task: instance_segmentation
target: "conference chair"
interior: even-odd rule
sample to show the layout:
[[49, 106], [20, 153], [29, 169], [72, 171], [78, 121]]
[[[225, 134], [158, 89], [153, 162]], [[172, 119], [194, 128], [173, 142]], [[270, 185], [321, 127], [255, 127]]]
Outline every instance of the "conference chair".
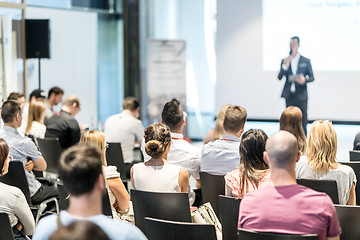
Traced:
[[358, 150], [350, 150], [349, 153], [350, 157], [350, 161], [360, 161], [360, 151]]
[[13, 235], [12, 229], [8, 215], [5, 213], [0, 213], [0, 231], [1, 239], [4, 240], [14, 240], [14, 236]]
[[36, 210], [37, 214], [36, 215], [36, 223], [39, 221], [40, 217], [44, 214], [47, 207], [50, 202], [54, 202], [55, 203], [55, 207], [56, 213], [59, 213], [59, 205], [57, 200], [56, 197], [49, 198], [40, 203], [35, 204], [31, 202], [29, 187], [22, 162], [18, 161], [11, 161], [10, 160], [9, 165], [8, 173], [0, 177], [0, 181], [6, 184], [17, 187], [22, 191], [31, 209], [32, 209]]
[[335, 206], [335, 207], [338, 218], [342, 232], [340, 236], [340, 240], [356, 240], [360, 239], [360, 229], [358, 225], [359, 225], [360, 219], [360, 206], [337, 205], [335, 205]]
[[126, 173], [125, 168], [123, 155], [121, 145], [121, 143], [107, 143], [106, 156], [107, 164], [112, 166], [116, 166], [117, 168], [117, 170], [120, 174], [121, 179], [125, 180], [129, 180], [126, 177]]
[[204, 172], [200, 172], [200, 177], [202, 193], [203, 202], [206, 203], [206, 202], [210, 202], [218, 218], [219, 218], [219, 213], [218, 196], [221, 195], [225, 195], [225, 180], [223, 175], [212, 175]]
[[[360, 161], [353, 161], [351, 162], [341, 162], [341, 164], [349, 166], [354, 170], [357, 179], [359, 179], [360, 177]], [[360, 205], [360, 185], [358, 184], [357, 183], [355, 187], [356, 197], [356, 205]]]
[[292, 235], [288, 234], [266, 233], [262, 232], [258, 232], [245, 229], [239, 229], [238, 232], [238, 240], [318, 240], [318, 235], [316, 234]]
[[63, 150], [60, 145], [58, 138], [47, 138], [43, 139], [39, 138], [35, 138], [38, 143], [39, 149], [47, 163], [47, 167], [46, 172], [55, 173], [53, 174], [58, 174], [58, 165], [61, 154]]
[[220, 220], [222, 224], [222, 230], [223, 240], [232, 240], [237, 239], [237, 229], [239, 212], [239, 208], [241, 200], [233, 197], [230, 197], [222, 195], [218, 196], [219, 200], [220, 218]]
[[339, 204], [339, 200], [338, 193], [337, 184], [335, 180], [325, 180], [305, 179], [297, 179], [297, 183], [301, 185], [305, 186], [319, 192], [323, 192], [327, 194], [332, 200], [334, 204]]
[[147, 236], [149, 240], [185, 240], [183, 239], [190, 240], [217, 240], [216, 235], [215, 226], [211, 224], [199, 224], [184, 222], [179, 222], [164, 220], [157, 219], [148, 217], [145, 217], [146, 236]]
[[[60, 209], [63, 210], [67, 210], [67, 209], [69, 206], [69, 199], [70, 195], [69, 194], [62, 183], [57, 184], [57, 185], [59, 192], [59, 201]], [[102, 208], [103, 214], [112, 218], [112, 211], [110, 201], [107, 190], [105, 193], [104, 191], [102, 202]]]
[[184, 222], [191, 222], [191, 218], [189, 202], [187, 193], [169, 193], [149, 192], [131, 189], [131, 198], [134, 210], [135, 224], [141, 230], [146, 233], [145, 225], [144, 221], [145, 217], [149, 217], [166, 220]]

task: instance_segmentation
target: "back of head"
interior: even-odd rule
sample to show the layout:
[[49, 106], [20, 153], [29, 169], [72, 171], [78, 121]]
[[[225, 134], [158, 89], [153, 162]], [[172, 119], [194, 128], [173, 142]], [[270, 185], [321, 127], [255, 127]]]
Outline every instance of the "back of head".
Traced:
[[145, 143], [145, 152], [150, 156], [153, 158], [158, 158], [162, 156], [166, 150], [166, 147], [170, 144], [171, 140], [171, 137], [169, 128], [165, 125], [161, 123], [156, 123], [150, 125], [146, 128], [144, 133]]
[[80, 109], [80, 101], [75, 95], [71, 95], [67, 97], [66, 98], [63, 103], [64, 106], [70, 107], [74, 105], [75, 103], [77, 108], [78, 106]]
[[99, 150], [102, 154], [102, 161], [104, 166], [106, 166], [105, 147], [105, 136], [103, 132], [96, 130], [89, 130], [91, 131], [86, 131], [82, 133], [80, 140], [80, 143], [91, 143], [98, 147]]
[[298, 153], [298, 146], [297, 141], [294, 135], [286, 131], [280, 131], [273, 135], [267, 140], [265, 149], [269, 157], [271, 168], [277, 168], [288, 169], [296, 162]]
[[0, 138], [0, 173], [1, 171], [0, 175], [4, 174], [3, 173], [3, 168], [9, 154], [9, 147], [6, 141]]
[[4, 123], [11, 123], [14, 121], [14, 117], [15, 117], [17, 113], [22, 113], [22, 110], [19, 102], [14, 100], [9, 100], [5, 102], [4, 102], [1, 108], [1, 116]]
[[305, 154], [306, 144], [306, 138], [302, 125], [302, 113], [300, 109], [298, 107], [290, 106], [284, 110], [280, 118], [280, 130], [284, 130], [289, 132], [293, 134], [297, 139], [298, 140], [299, 150], [300, 151], [304, 154]]
[[162, 119], [163, 123], [167, 125], [170, 129], [173, 133], [174, 132], [180, 129], [183, 123], [184, 117], [183, 111], [178, 100], [174, 98], [169, 102], [165, 103], [165, 104], [162, 111]]
[[59, 175], [64, 184], [65, 189], [72, 195], [77, 196], [87, 193], [89, 193], [94, 189], [95, 183], [102, 171], [101, 154], [97, 147], [91, 144], [79, 144], [69, 148], [64, 152], [63, 152], [60, 158], [59, 167]]
[[224, 121], [223, 122], [223, 126], [225, 131], [228, 132], [235, 134], [239, 132], [244, 126], [247, 118], [247, 112], [245, 108], [239, 106], [234, 106], [228, 107], [225, 113]]
[[33, 97], [37, 99], [42, 99], [42, 101], [45, 99], [46, 95], [44, 91], [39, 89], [36, 89], [32, 91], [29, 97], [29, 101], [31, 101]]
[[40, 122], [41, 118], [45, 115], [43, 115], [45, 111], [45, 105], [41, 102], [33, 102], [29, 104], [28, 121], [25, 133], [27, 133], [31, 129], [33, 121], [35, 121]]
[[135, 111], [136, 110], [140, 107], [139, 101], [134, 97], [126, 97], [123, 101], [123, 110]]
[[225, 115], [227, 109], [232, 105], [229, 104], [225, 104], [227, 105], [223, 105], [219, 112], [215, 122], [214, 137], [214, 139], [219, 139], [223, 133], [223, 129], [222, 128]]
[[329, 121], [325, 120], [323, 121], [317, 121], [313, 122], [309, 134], [307, 149], [307, 158], [310, 165], [316, 173], [327, 173], [330, 169], [332, 163], [336, 162], [337, 146], [337, 135], [335, 130], [332, 124]]
[[64, 92], [61, 88], [57, 87], [53, 87], [49, 90], [48, 95], [48, 100], [53, 93], [56, 95], [60, 95], [59, 94], [63, 95], [64, 93]]
[[24, 97], [24, 94], [16, 92], [11, 92], [13, 93], [10, 93], [7, 99], [8, 100], [13, 100], [18, 101], [18, 99]]
[[50, 236], [49, 240], [76, 240], [80, 239], [93, 240], [109, 240], [109, 238], [103, 230], [98, 226], [90, 221], [84, 220], [80, 221], [76, 221], [66, 226], [61, 227]]

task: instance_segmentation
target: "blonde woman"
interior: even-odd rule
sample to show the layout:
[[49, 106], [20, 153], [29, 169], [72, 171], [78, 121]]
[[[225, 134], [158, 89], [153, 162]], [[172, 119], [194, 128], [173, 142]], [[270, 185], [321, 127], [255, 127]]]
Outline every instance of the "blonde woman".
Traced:
[[302, 122], [302, 116], [303, 116], [301, 111], [298, 107], [292, 106], [285, 108], [280, 118], [280, 130], [284, 130], [289, 132], [291, 133], [297, 138], [299, 150], [301, 152], [301, 156], [306, 154], [306, 147], [307, 143], [305, 134], [303, 129]]
[[37, 138], [43, 138], [45, 137], [46, 127], [44, 124], [45, 114], [45, 108], [46, 110], [44, 103], [40, 102], [34, 102], [30, 104], [29, 109], [28, 116], [28, 120], [25, 132], [26, 135], [32, 135]]
[[105, 140], [105, 134], [97, 130], [90, 130], [92, 131], [87, 131], [83, 133], [81, 137], [80, 142], [88, 143], [92, 143], [98, 146], [102, 153], [102, 160], [104, 176], [106, 180], [106, 183], [108, 191], [109, 197], [113, 212], [113, 217], [118, 220], [122, 218], [129, 208], [130, 202], [130, 197], [125, 187], [115, 166], [107, 166], [106, 156], [105, 149], [106, 151]]
[[215, 140], [219, 139], [224, 132], [222, 127], [226, 110], [232, 105], [227, 104], [225, 105], [223, 105], [218, 114], [215, 121], [215, 128], [208, 131], [208, 132], [204, 139], [204, 144], [215, 141]]
[[296, 178], [313, 179], [336, 180], [337, 184], [340, 204], [345, 205], [355, 205], [356, 201], [355, 187], [357, 180], [354, 172], [352, 168], [348, 166], [342, 165], [336, 162], [337, 144], [337, 136], [334, 127], [330, 122], [325, 120], [326, 121], [315, 121], [311, 127], [307, 147], [307, 158], [300, 159], [296, 166]]

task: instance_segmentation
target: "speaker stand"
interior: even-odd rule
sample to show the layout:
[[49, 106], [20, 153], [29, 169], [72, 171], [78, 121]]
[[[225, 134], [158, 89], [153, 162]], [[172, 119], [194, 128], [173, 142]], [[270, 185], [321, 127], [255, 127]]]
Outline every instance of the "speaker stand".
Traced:
[[38, 76], [39, 90], [41, 90], [41, 58], [38, 58]]

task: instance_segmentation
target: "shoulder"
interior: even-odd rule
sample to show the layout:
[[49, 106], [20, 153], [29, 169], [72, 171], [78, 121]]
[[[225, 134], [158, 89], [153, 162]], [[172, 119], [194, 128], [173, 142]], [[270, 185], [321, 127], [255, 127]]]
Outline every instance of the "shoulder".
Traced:
[[117, 171], [117, 167], [115, 166], [107, 166], [103, 168], [104, 170], [105, 179], [106, 178], [111, 178], [120, 177], [120, 173]]
[[19, 188], [2, 183], [0, 183], [0, 190], [2, 195], [4, 196], [6, 193], [6, 196], [10, 201], [9, 197], [11, 196], [17, 198], [21, 197], [23, 194], [21, 190]]
[[310, 62], [310, 59], [305, 57], [301, 55], [300, 54], [300, 58], [302, 62]]
[[50, 215], [40, 220], [40, 221], [36, 227], [35, 230], [32, 240], [43, 240], [48, 239], [53, 232], [56, 231], [57, 227], [57, 225], [56, 221], [57, 215]]

